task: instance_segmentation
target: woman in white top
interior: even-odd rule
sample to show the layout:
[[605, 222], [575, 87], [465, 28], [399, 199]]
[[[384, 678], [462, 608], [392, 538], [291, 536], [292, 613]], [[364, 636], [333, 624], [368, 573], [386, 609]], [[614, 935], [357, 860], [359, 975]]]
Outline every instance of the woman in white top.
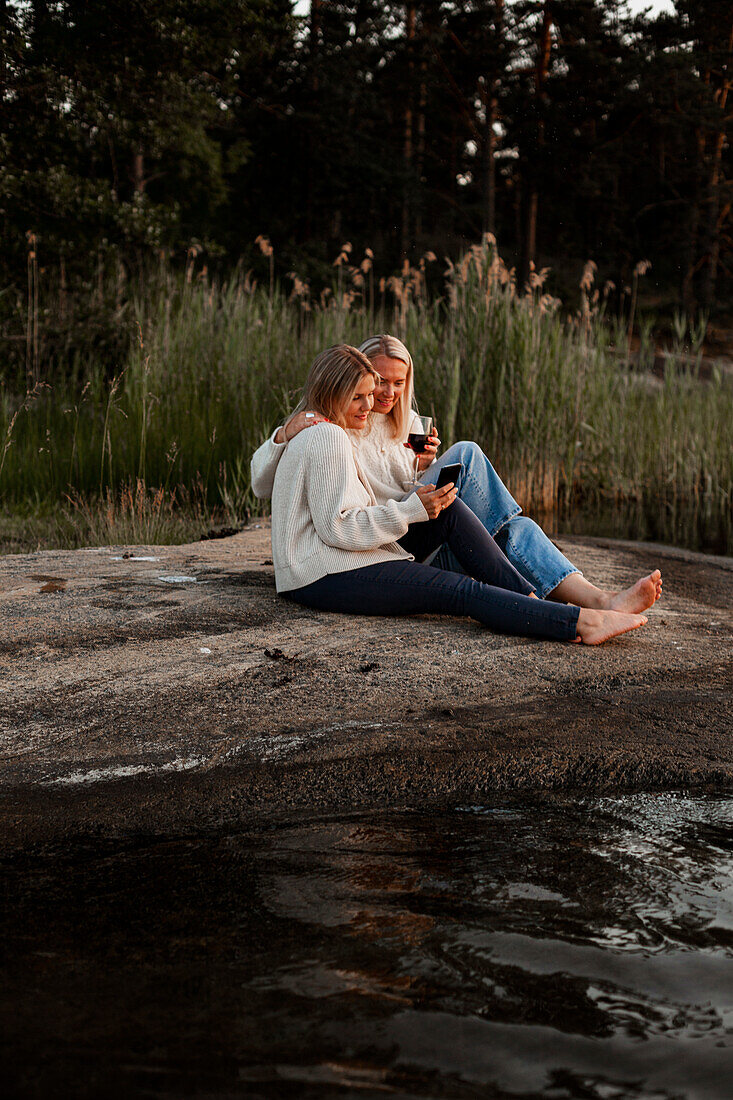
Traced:
[[[456, 497], [456, 486], [422, 486], [404, 499], [379, 503], [350, 438], [364, 432], [373, 406], [377, 375], [369, 360], [355, 348], [338, 344], [317, 357], [308, 375], [302, 401], [294, 417], [307, 410], [317, 422], [311, 430], [299, 432], [288, 444], [277, 466], [272, 487], [272, 542], [277, 592], [318, 610], [387, 615], [437, 613], [472, 617], [496, 630], [594, 644], [644, 624], [647, 620], [638, 614], [591, 610], [536, 598], [529, 583], [511, 564], [471, 510]], [[442, 544], [448, 544], [465, 572], [446, 571], [420, 563]]]
[[[531, 518], [518, 514], [522, 511], [477, 443], [467, 441], [456, 443], [438, 459], [437, 451], [440, 441], [434, 431], [424, 454], [418, 459], [423, 485], [436, 480], [439, 470], [448, 463], [462, 463], [457, 488], [459, 498], [466, 503], [518, 571], [529, 581], [538, 596], [591, 608], [642, 613], [661, 596], [662, 582], [659, 569], [619, 592], [601, 589], [589, 582]], [[378, 372], [373, 411], [365, 429], [351, 437], [362, 468], [367, 472], [377, 503], [401, 499], [410, 491], [415, 458], [405, 445], [413, 415], [413, 363], [407, 347], [395, 337], [382, 333], [368, 338], [359, 347]], [[253, 488], [257, 496], [269, 497], [276, 467], [288, 444], [299, 432], [322, 421], [321, 413], [301, 403], [294, 415], [259, 448], [252, 460]], [[447, 570], [461, 572], [462, 567], [448, 545], [442, 545], [430, 563]]]

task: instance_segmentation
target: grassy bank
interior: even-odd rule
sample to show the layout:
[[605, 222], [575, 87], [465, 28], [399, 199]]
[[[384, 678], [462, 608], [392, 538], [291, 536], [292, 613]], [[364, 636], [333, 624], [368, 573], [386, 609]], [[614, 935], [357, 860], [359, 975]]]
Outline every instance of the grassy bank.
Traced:
[[342, 340], [357, 344], [370, 331], [399, 333], [414, 354], [419, 408], [435, 415], [444, 444], [466, 437], [478, 440], [526, 508], [633, 504], [649, 515], [686, 509], [729, 540], [733, 493], [733, 383], [719, 373], [703, 384], [689, 367], [671, 358], [663, 380], [654, 380], [641, 364], [626, 361], [628, 319], [610, 321], [587, 268], [577, 311], [570, 314], [543, 292], [541, 276], [522, 294], [488, 240], [448, 270], [440, 296], [426, 292], [426, 261], [387, 282], [375, 280], [368, 255], [358, 268], [342, 253], [331, 292], [312, 300], [305, 285], [293, 278], [293, 294], [278, 286], [256, 287], [243, 275], [215, 285], [204, 274], [163, 272], [128, 294], [125, 318], [131, 345], [121, 368], [114, 370], [92, 351], [63, 368], [34, 359], [27, 388], [6, 377], [0, 409], [0, 497], [6, 511], [4, 545], [25, 548], [13, 530], [37, 528], [39, 541], [67, 545], [95, 542], [179, 541], [218, 523], [236, 526], [255, 504], [249, 485], [249, 456], [294, 402], [310, 361], [322, 347]]

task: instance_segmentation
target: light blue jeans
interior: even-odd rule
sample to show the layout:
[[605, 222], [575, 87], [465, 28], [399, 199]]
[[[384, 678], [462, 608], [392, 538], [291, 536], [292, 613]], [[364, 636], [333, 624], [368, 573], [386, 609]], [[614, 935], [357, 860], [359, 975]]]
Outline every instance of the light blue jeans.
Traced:
[[[557, 548], [534, 521], [527, 517], [519, 515], [521, 508], [510, 493], [479, 446], [472, 441], [462, 441], [452, 445], [420, 479], [422, 484], [435, 483], [440, 468], [447, 464], [461, 462], [463, 469], [458, 481], [458, 496], [474, 513], [514, 566], [533, 587], [540, 598], [547, 597], [567, 575], [581, 572]], [[447, 545], [443, 545], [429, 561], [433, 566], [455, 572], [465, 572]]]

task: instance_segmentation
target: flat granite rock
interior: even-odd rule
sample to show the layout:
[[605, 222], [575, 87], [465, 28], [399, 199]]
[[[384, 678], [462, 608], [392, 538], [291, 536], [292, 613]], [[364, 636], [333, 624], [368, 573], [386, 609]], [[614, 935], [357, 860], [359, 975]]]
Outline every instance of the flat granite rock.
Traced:
[[561, 547], [593, 582], [622, 587], [658, 565], [664, 573], [664, 595], [645, 628], [597, 647], [496, 635], [472, 621], [434, 617], [399, 619], [342, 616], [311, 611], [276, 597], [267, 524], [263, 521], [230, 538], [175, 547], [120, 547], [0, 557], [0, 811], [10, 844], [81, 830], [159, 830], [217, 827], [240, 816], [278, 811], [478, 802], [500, 788], [626, 789], [733, 784], [733, 614], [733, 560], [645, 544], [583, 538], [561, 539]]

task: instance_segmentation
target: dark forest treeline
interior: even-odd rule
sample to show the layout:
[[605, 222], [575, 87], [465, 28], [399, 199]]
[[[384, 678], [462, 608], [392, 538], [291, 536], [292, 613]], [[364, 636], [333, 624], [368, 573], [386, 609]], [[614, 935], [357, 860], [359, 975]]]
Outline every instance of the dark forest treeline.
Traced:
[[1, 0], [2, 56], [0, 63], [0, 291], [0, 309], [12, 326], [12, 303], [26, 294], [29, 244], [36, 247], [41, 275], [64, 294], [120, 261], [133, 275], [163, 251], [182, 256], [193, 243], [206, 251], [210, 264], [255, 263], [254, 237], [268, 234], [282, 270], [324, 280], [343, 240], [374, 249], [382, 271], [429, 250], [451, 253], [491, 229], [526, 277], [531, 262], [595, 259], [606, 273], [626, 281], [639, 258], [652, 260], [655, 279], [673, 293], [690, 316], [725, 299], [731, 272], [730, 94], [733, 5], [729, 0], [678, 0], [675, 16], [634, 18], [615, 0], [407, 0], [314, 0], [300, 16], [286, 0]]

